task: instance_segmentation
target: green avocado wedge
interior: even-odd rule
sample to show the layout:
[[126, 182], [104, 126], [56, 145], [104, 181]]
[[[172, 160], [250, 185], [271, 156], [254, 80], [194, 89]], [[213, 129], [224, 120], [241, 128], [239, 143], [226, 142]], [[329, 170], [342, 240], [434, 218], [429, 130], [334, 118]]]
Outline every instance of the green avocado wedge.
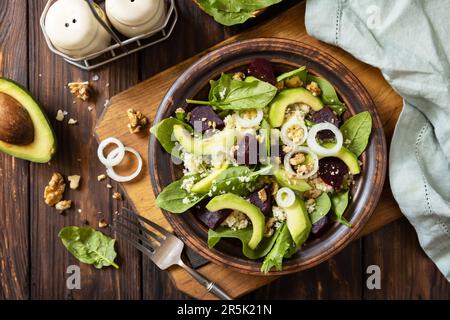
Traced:
[[[34, 135], [31, 143], [17, 145], [5, 142], [0, 140], [0, 151], [15, 157], [37, 163], [46, 163], [50, 161], [57, 149], [57, 141], [53, 130], [47, 117], [39, 104], [31, 94], [30, 92], [14, 81], [4, 78], [0, 78], [0, 94], [13, 99], [22, 107], [26, 110], [34, 128]], [[3, 117], [9, 117], [8, 112], [11, 112], [11, 109], [7, 109], [0, 105], [0, 115]]]
[[287, 226], [292, 237], [297, 247], [301, 245], [307, 240], [311, 230], [312, 226], [307, 212], [306, 207], [302, 199], [296, 197], [294, 204], [287, 208], [283, 208], [286, 214]]
[[[362, 171], [361, 170], [357, 156], [345, 147], [342, 147], [338, 153], [333, 155], [319, 157], [319, 159], [329, 157], [336, 157], [342, 160], [347, 166], [349, 170], [349, 171], [352, 175], [356, 175], [360, 173]], [[326, 143], [322, 145], [326, 148], [331, 148], [333, 145], [333, 143]]]
[[303, 179], [291, 179], [283, 168], [279, 167], [278, 169], [274, 171], [274, 175], [277, 182], [283, 187], [287, 187], [296, 191], [303, 192], [310, 190], [311, 190], [311, 186]]
[[228, 162], [227, 162], [220, 167], [215, 169], [207, 176], [196, 183], [195, 183], [191, 189], [192, 192], [197, 193], [206, 193], [209, 191], [214, 180], [228, 168], [229, 164]]
[[269, 114], [269, 121], [272, 127], [280, 127], [283, 123], [285, 115], [286, 110], [290, 104], [303, 103], [309, 105], [313, 110], [317, 111], [323, 108], [323, 102], [318, 98], [312, 95], [309, 91], [304, 88], [293, 88], [291, 89], [286, 89], [280, 92], [272, 101], [269, 106], [270, 107]]
[[200, 139], [193, 137], [189, 131], [181, 125], [174, 125], [173, 130], [174, 137], [187, 152], [197, 155], [209, 155], [216, 154], [222, 150], [223, 151], [227, 150], [234, 144], [235, 138], [235, 134], [233, 130], [224, 130], [207, 138]]
[[239, 211], [245, 214], [250, 220], [252, 224], [253, 228], [252, 235], [247, 245], [251, 249], [255, 249], [263, 238], [265, 223], [265, 218], [263, 214], [260, 209], [249, 202], [243, 198], [231, 193], [220, 195], [213, 198], [210, 201], [206, 206], [206, 209], [212, 212], [221, 210], [226, 209], [230, 209]]

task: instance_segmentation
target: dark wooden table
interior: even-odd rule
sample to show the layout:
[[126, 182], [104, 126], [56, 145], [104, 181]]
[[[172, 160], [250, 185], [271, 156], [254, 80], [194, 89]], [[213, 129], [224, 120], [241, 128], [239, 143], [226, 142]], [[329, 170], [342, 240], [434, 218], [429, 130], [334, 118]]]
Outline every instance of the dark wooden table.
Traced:
[[[96, 176], [104, 171], [95, 157], [97, 145], [93, 135], [96, 120], [102, 111], [105, 99], [209, 47], [230, 36], [283, 10], [296, 1], [287, 1], [244, 27], [225, 28], [217, 24], [188, 0], [178, 0], [179, 21], [172, 37], [165, 42], [90, 73], [84, 72], [66, 63], [48, 50], [39, 27], [39, 18], [47, 0], [0, 1], [0, 75], [11, 78], [27, 86], [42, 104], [50, 118], [58, 138], [59, 152], [50, 164], [34, 164], [0, 154], [0, 299], [188, 299], [174, 288], [166, 273], [159, 270], [132, 248], [121, 241], [118, 245], [120, 271], [109, 268], [102, 271], [81, 263], [81, 290], [66, 289], [66, 267], [78, 263], [64, 248], [56, 235], [62, 226], [81, 225], [86, 222], [95, 227], [101, 218], [109, 219], [112, 213], [127, 202], [120, 203], [111, 198], [112, 192], [119, 189], [116, 183], [111, 190], [99, 185]], [[354, 242], [334, 258], [311, 270], [284, 277], [245, 297], [251, 299], [450, 299], [450, 285], [421, 250], [413, 229], [404, 218], [378, 231]], [[67, 192], [67, 198], [74, 200], [74, 208], [62, 215], [44, 204], [43, 191], [54, 170], [66, 175], [79, 174], [83, 177], [80, 190]], [[94, 84], [98, 94], [94, 110], [90, 112], [86, 103], [75, 102], [64, 86], [70, 81], [91, 79], [95, 74], [100, 77]], [[382, 277], [380, 290], [366, 289], [367, 266], [380, 265]], [[73, 127], [55, 120], [57, 109], [67, 110], [79, 123]]]

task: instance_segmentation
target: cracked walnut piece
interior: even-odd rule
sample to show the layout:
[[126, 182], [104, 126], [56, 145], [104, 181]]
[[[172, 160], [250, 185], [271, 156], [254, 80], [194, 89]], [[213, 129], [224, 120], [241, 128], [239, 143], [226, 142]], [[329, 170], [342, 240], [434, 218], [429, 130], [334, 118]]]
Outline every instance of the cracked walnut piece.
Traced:
[[68, 83], [68, 87], [70, 91], [75, 97], [84, 101], [86, 101], [90, 98], [91, 89], [88, 81], [84, 81], [86, 82], [74, 82]]
[[63, 201], [59, 201], [55, 206], [56, 209], [60, 211], [63, 211], [71, 208], [72, 201], [70, 200], [61, 200]]
[[137, 133], [141, 131], [141, 129], [145, 127], [148, 123], [148, 119], [141, 112], [133, 110], [131, 108], [127, 110], [127, 115], [129, 119], [129, 121], [128, 128], [130, 133]]
[[53, 206], [60, 202], [63, 196], [63, 194], [65, 190], [65, 184], [63, 176], [60, 173], [54, 172], [48, 186], [45, 187], [44, 194], [45, 203], [50, 206]]
[[321, 92], [321, 90], [317, 82], [313, 81], [306, 86], [306, 89], [311, 92], [313, 96], [320, 96]]

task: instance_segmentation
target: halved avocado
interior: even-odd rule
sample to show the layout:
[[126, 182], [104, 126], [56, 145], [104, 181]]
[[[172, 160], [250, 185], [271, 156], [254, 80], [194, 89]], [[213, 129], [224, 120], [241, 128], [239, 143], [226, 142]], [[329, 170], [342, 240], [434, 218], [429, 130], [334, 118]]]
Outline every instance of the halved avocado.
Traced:
[[278, 183], [279, 184], [283, 187], [287, 187], [292, 189], [296, 191], [302, 192], [306, 191], [311, 190], [311, 186], [303, 179], [289, 179], [288, 175], [284, 169], [280, 167], [274, 173], [275, 178]]
[[175, 138], [187, 152], [197, 155], [206, 155], [217, 154], [218, 151], [225, 151], [234, 144], [235, 138], [235, 134], [233, 130], [228, 130], [226, 129], [210, 137], [202, 139], [198, 139], [192, 136], [190, 132], [185, 128], [181, 125], [174, 125], [173, 129], [173, 133]]
[[228, 168], [229, 164], [228, 162], [219, 167], [214, 170], [207, 176], [193, 185], [191, 189], [192, 192], [199, 193], [207, 193], [210, 189], [213, 181], [223, 172]]
[[[319, 157], [319, 159], [327, 157], [336, 157], [342, 160], [347, 166], [351, 174], [356, 175], [360, 173], [360, 167], [358, 159], [356, 155], [345, 147], [342, 147], [338, 153], [334, 155], [329, 156], [325, 156]], [[322, 145], [326, 148], [331, 148], [333, 145], [333, 143], [326, 143]]]
[[210, 202], [206, 205], [206, 209], [210, 211], [217, 211], [225, 209], [237, 210], [245, 214], [250, 220], [252, 224], [253, 228], [252, 236], [248, 244], [249, 248], [255, 249], [261, 241], [263, 237], [265, 224], [265, 218], [263, 214], [260, 209], [249, 202], [243, 198], [231, 193], [226, 194], [217, 196], [211, 199]]
[[15, 157], [39, 163], [45, 163], [49, 161], [55, 153], [57, 148], [56, 138], [48, 119], [39, 104], [27, 90], [12, 80], [0, 78], [0, 151]]
[[270, 104], [269, 116], [269, 120], [272, 127], [280, 127], [283, 123], [286, 110], [288, 106], [297, 103], [303, 103], [309, 105], [313, 110], [317, 111], [323, 108], [323, 102], [319, 98], [312, 95], [309, 91], [304, 88], [293, 88], [291, 89], [286, 89], [282, 91], [274, 98]]
[[312, 227], [305, 205], [302, 199], [296, 197], [294, 204], [287, 208], [283, 208], [286, 214], [286, 220], [287, 226], [292, 237], [296, 245], [299, 246], [307, 240]]

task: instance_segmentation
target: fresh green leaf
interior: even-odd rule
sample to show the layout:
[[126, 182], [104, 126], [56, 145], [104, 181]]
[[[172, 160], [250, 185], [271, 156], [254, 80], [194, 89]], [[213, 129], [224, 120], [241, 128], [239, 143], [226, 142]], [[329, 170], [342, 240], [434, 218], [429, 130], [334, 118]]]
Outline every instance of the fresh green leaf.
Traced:
[[358, 157], [359, 157], [366, 148], [368, 143], [372, 128], [372, 119], [370, 113], [366, 111], [357, 114], [346, 120], [340, 128], [343, 135], [345, 148], [346, 147]]
[[340, 115], [346, 111], [346, 108], [343, 102], [340, 101], [334, 88], [329, 81], [323, 78], [311, 75], [308, 75], [307, 80], [308, 82], [313, 81], [317, 83], [322, 91], [321, 96], [323, 102], [338, 115]]
[[58, 235], [69, 252], [80, 261], [87, 264], [93, 264], [96, 268], [100, 269], [107, 266], [112, 266], [118, 269], [119, 267], [114, 261], [117, 255], [114, 248], [115, 240], [92, 228], [88, 227], [83, 227], [69, 226], [61, 229]]
[[[164, 188], [162, 192], [158, 196], [156, 200], [156, 205], [160, 208], [176, 214], [183, 213], [205, 198], [205, 195], [199, 194], [195, 194], [187, 192], [186, 190], [182, 188], [183, 182], [185, 179], [189, 179], [194, 176], [190, 175], [189, 176], [185, 176], [178, 180], [173, 182]], [[199, 180], [199, 176], [195, 175], [194, 183]]]
[[262, 257], [266, 255], [270, 250], [273, 246], [278, 235], [280, 231], [281, 227], [276, 230], [273, 235], [269, 238], [264, 237], [255, 249], [250, 249], [248, 246], [248, 242], [250, 241], [253, 231], [252, 227], [248, 227], [244, 229], [236, 230], [231, 229], [226, 227], [220, 227], [215, 230], [210, 229], [208, 232], [208, 244], [209, 248], [213, 248], [222, 238], [234, 238], [239, 239], [242, 243], [242, 251], [245, 256], [250, 259], [257, 259]]
[[228, 168], [218, 176], [216, 180], [213, 182], [211, 191], [213, 195], [217, 195], [225, 192], [226, 193], [228, 192], [243, 196], [249, 193], [249, 189], [256, 183], [257, 179], [260, 175], [268, 174], [271, 170], [271, 166], [264, 167], [257, 171], [253, 171], [253, 170], [246, 166], [233, 166]]
[[334, 214], [334, 216], [336, 220], [350, 228], [353, 226], [346, 220], [344, 216], [343, 216], [348, 205], [349, 199], [349, 192], [348, 190], [344, 190], [337, 193], [335, 193], [331, 196], [332, 210]]
[[310, 215], [311, 223], [313, 224], [320, 220], [322, 218], [327, 215], [331, 208], [331, 201], [327, 193], [323, 192], [316, 200], [315, 208], [314, 209]]
[[276, 3], [281, 2], [281, 0], [254, 0], [250, 1], [246, 0], [197, 0], [198, 3], [203, 10], [213, 17], [217, 22], [227, 26], [243, 23], [249, 19], [254, 17], [257, 10], [267, 7]]
[[208, 97], [209, 101], [187, 100], [187, 103], [210, 105], [223, 110], [233, 110], [250, 109], [254, 108], [258, 109], [263, 108], [269, 104], [277, 93], [276, 87], [267, 82], [256, 79], [253, 81], [245, 81], [233, 80], [230, 74], [222, 74], [219, 80], [215, 81], [214, 80], [210, 81], [211, 85], [210, 93]]
[[189, 132], [193, 132], [192, 127], [183, 121], [172, 117], [163, 120], [158, 123], [151, 128], [150, 131], [157, 139], [161, 145], [167, 152], [172, 154], [175, 156], [179, 157], [178, 150], [175, 148], [177, 140], [172, 136], [173, 130], [174, 125], [183, 125]]
[[282, 271], [282, 266], [283, 258], [292, 256], [297, 250], [297, 248], [291, 236], [287, 226], [284, 222], [279, 228], [281, 230], [276, 240], [274, 245], [269, 253], [267, 254], [261, 267], [261, 272], [268, 273], [274, 266], [278, 271]]
[[305, 66], [303, 66], [299, 68], [282, 74], [277, 77], [276, 80], [277, 82], [290, 78], [294, 76], [297, 76], [305, 83], [307, 79], [307, 71]]

